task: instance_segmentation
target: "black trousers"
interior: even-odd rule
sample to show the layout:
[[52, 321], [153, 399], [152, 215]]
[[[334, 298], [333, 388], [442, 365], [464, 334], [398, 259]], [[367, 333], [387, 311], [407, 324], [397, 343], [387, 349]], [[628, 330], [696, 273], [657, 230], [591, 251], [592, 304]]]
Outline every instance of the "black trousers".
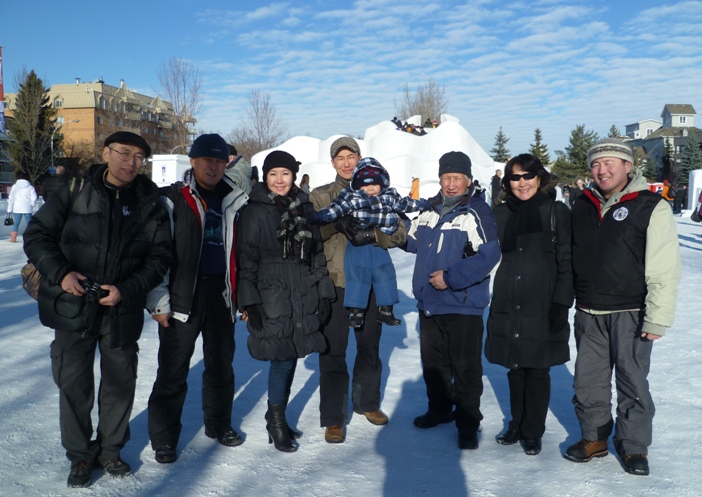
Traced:
[[189, 320], [185, 323], [172, 319], [168, 328], [159, 327], [160, 346], [158, 356], [158, 372], [148, 404], [148, 428], [153, 449], [161, 445], [177, 446], [182, 427], [181, 416], [188, 388], [187, 379], [197, 337], [201, 332], [203, 339], [204, 371], [202, 377], [202, 405], [205, 423], [216, 428], [225, 428], [231, 426], [231, 413], [234, 394], [234, 375], [232, 363], [235, 349], [234, 328], [229, 311], [222, 296], [225, 285], [224, 275], [199, 277], [194, 294], [193, 307]]
[[[122, 448], [130, 438], [129, 422], [134, 400], [138, 361], [138, 343], [110, 349], [109, 318], [105, 316], [97, 333], [84, 336], [78, 332], [55, 330], [55, 338], [50, 347], [53, 378], [59, 389], [59, 417], [62, 444], [72, 464], [85, 459], [95, 459], [102, 462], [118, 457]], [[94, 368], [95, 352], [98, 345], [100, 352], [100, 379], [98, 395], [98, 421], [96, 441], [91, 441], [93, 430], [91, 414], [94, 403], [95, 389]]]
[[[346, 351], [348, 346], [349, 330], [348, 319], [349, 311], [344, 306], [345, 289], [336, 286], [337, 300], [332, 303], [331, 320], [322, 330], [328, 344], [328, 351], [319, 355], [320, 367], [320, 423], [322, 427], [337, 425], [345, 425], [348, 421], [348, 404], [349, 376], [346, 360]], [[366, 412], [380, 409], [380, 389], [382, 366], [379, 356], [379, 344], [383, 326], [377, 322], [378, 310], [375, 299], [375, 293], [371, 292], [369, 305], [365, 315], [363, 328], [355, 329], [357, 349], [352, 381], [352, 401], [354, 410]]]
[[420, 351], [423, 368], [423, 375], [426, 386], [429, 410], [439, 413], [451, 412], [455, 405], [454, 418], [458, 429], [477, 430], [483, 417], [480, 411], [480, 398], [483, 391], [481, 353], [482, 355], [483, 323], [482, 316], [472, 316], [453, 314], [427, 317], [420, 310]]
[[520, 433], [522, 438], [541, 438], [545, 431], [545, 422], [548, 411], [550, 396], [550, 368], [541, 368], [537, 369], [527, 368], [510, 369], [507, 375], [510, 392], [510, 403], [512, 419], [510, 423], [510, 428]]

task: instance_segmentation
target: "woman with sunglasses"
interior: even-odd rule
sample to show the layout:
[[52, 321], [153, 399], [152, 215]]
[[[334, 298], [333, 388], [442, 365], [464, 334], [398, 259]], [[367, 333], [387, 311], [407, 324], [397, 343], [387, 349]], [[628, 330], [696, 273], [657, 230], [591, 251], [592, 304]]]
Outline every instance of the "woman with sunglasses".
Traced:
[[537, 455], [541, 450], [541, 438], [544, 434], [550, 396], [550, 367], [567, 362], [569, 358], [569, 337], [568, 312], [574, 297], [571, 263], [571, 236], [570, 211], [563, 203], [554, 201], [556, 181], [533, 154], [522, 154], [508, 161], [502, 182], [505, 192], [505, 201], [494, 209], [502, 255], [502, 260], [494, 279], [493, 294], [487, 326], [487, 337], [485, 351], [488, 361], [506, 367], [510, 393], [511, 420], [506, 430], [496, 438], [501, 445], [512, 445], [522, 440], [524, 452], [528, 455]]

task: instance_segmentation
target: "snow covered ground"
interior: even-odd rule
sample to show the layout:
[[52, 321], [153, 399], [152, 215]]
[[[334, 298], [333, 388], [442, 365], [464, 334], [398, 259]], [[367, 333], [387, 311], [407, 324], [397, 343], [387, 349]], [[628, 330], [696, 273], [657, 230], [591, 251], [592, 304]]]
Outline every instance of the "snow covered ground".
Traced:
[[[446, 424], [430, 430], [416, 430], [411, 421], [427, 407], [420, 367], [417, 312], [409, 290], [414, 256], [393, 250], [402, 302], [396, 307], [404, 325], [386, 329], [380, 346], [384, 366], [382, 407], [391, 419], [386, 427], [375, 427], [358, 415], [351, 418], [345, 444], [325, 444], [318, 416], [318, 362], [316, 354], [300, 361], [289, 408], [289, 421], [304, 433], [297, 453], [285, 455], [268, 444], [265, 426], [267, 364], [251, 359], [246, 348], [246, 329], [238, 322], [236, 328], [237, 349], [234, 362], [237, 386], [232, 425], [246, 437], [243, 446], [227, 449], [204, 436], [200, 403], [201, 351], [193, 359], [178, 462], [166, 466], [155, 463], [148, 439], [146, 405], [155, 376], [158, 341], [155, 323], [149, 319], [142, 336], [138, 385], [131, 423], [132, 437], [121, 456], [132, 465], [134, 476], [116, 480], [96, 470], [89, 490], [73, 490], [65, 487], [69, 466], [60, 443], [58, 424], [58, 392], [51, 378], [49, 353], [52, 331], [41, 326], [37, 316], [37, 304], [22, 291], [19, 271], [25, 262], [21, 243], [10, 244], [8, 227], [0, 228], [0, 496], [94, 495], [99, 496], [418, 496], [637, 496], [702, 496], [699, 450], [702, 445], [702, 307], [696, 301], [702, 293], [702, 229], [686, 217], [676, 218], [684, 268], [676, 321], [668, 335], [655, 344], [650, 382], [657, 409], [650, 457], [651, 477], [626, 475], [614, 454], [582, 465], [568, 462], [561, 455], [566, 447], [579, 439], [579, 429], [571, 403], [573, 362], [552, 370], [552, 396], [542, 454], [527, 457], [518, 445], [506, 447], [495, 443], [495, 436], [502, 431], [509, 414], [506, 369], [485, 363], [482, 410], [485, 417], [478, 451], [458, 450], [455, 427]], [[4, 219], [4, 205], [0, 204], [0, 213]]]

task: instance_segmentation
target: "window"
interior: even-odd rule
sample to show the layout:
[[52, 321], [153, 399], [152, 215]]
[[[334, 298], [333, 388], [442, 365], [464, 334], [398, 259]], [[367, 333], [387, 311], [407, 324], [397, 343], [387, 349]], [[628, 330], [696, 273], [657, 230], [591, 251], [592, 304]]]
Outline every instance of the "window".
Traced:
[[56, 123], [57, 125], [61, 125], [64, 124], [64, 117], [62, 116], [58, 116], [56, 119]]
[[99, 107], [102, 109], [106, 109], [106, 99], [105, 101], [104, 97], [100, 97], [99, 102]]
[[686, 116], [679, 116], [679, 123], [682, 124], [686, 123]]
[[97, 136], [97, 137], [100, 141], [103, 137], [102, 133], [98, 133]]
[[117, 124], [117, 126], [121, 128], [122, 126], [123, 128], [123, 121], [121, 120], [119, 120]]
[[653, 129], [648, 129], [647, 132], [647, 136], [652, 134], [653, 133]]
[[151, 130], [153, 131], [153, 135], [156, 135], [157, 134], [157, 130], [155, 129]]
[[98, 125], [102, 125], [103, 123], [103, 117], [98, 115], [97, 120]]
[[54, 106], [55, 108], [59, 108], [62, 107], [62, 100], [57, 98], [57, 99], [54, 100]]

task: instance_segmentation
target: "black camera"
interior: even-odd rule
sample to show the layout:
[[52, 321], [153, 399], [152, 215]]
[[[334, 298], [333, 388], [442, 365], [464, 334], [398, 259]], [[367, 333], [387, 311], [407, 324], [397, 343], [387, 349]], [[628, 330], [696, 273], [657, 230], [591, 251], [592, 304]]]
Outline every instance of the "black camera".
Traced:
[[104, 289], [100, 288], [100, 284], [91, 280], [87, 278], [86, 279], [80, 280], [80, 284], [86, 292], [84, 296], [88, 302], [96, 301], [101, 299], [109, 295], [109, 291]]

